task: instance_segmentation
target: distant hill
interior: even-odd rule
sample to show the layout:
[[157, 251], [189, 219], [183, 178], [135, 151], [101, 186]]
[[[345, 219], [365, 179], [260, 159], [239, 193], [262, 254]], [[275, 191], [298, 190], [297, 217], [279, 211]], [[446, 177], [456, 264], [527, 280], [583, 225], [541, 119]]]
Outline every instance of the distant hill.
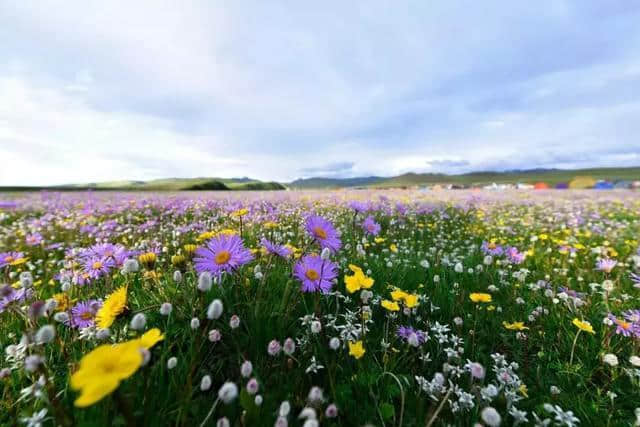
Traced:
[[36, 191], [40, 190], [63, 191], [84, 191], [88, 190], [101, 191], [229, 191], [258, 190], [285, 190], [284, 186], [275, 182], [264, 182], [248, 178], [234, 178], [230, 179], [222, 178], [206, 178], [175, 178], [159, 179], [147, 181], [115, 181], [95, 183], [75, 184], [51, 186], [14, 186], [0, 187], [0, 191]]
[[359, 187], [364, 186], [372, 188], [397, 188], [421, 186], [439, 184], [449, 184], [467, 186], [476, 186], [494, 183], [500, 184], [509, 183], [528, 183], [532, 184], [541, 181], [551, 185], [569, 181], [578, 176], [589, 176], [597, 180], [607, 180], [611, 181], [626, 180], [640, 180], [640, 167], [629, 167], [627, 168], [595, 168], [571, 170], [553, 169], [545, 169], [517, 170], [501, 172], [491, 171], [482, 171], [453, 175], [438, 173], [408, 173], [397, 176], [387, 177], [374, 177], [348, 178], [342, 179], [317, 177], [297, 180], [285, 185], [293, 189], [319, 189]]

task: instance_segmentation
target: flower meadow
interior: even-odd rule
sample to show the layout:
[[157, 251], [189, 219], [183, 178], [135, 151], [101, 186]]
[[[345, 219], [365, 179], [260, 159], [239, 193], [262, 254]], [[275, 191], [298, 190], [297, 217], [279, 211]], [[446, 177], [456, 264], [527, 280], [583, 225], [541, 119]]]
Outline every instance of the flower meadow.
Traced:
[[515, 192], [425, 192], [406, 190], [326, 192], [218, 193], [38, 193], [3, 196], [0, 205], [0, 345], [1, 425], [54, 426], [170, 425], [175, 426], [288, 426], [349, 425], [398, 426], [475, 425], [600, 426], [635, 425], [640, 416], [640, 194], [631, 192], [563, 191]]

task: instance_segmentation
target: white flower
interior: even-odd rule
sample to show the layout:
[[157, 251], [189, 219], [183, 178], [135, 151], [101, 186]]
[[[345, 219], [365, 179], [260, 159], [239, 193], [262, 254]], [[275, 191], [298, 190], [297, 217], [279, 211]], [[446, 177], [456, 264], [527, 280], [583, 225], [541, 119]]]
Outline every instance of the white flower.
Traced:
[[176, 367], [177, 365], [177, 359], [176, 357], [172, 357], [168, 359], [167, 364], [167, 368], [170, 370]]
[[125, 260], [124, 264], [123, 265], [122, 272], [126, 274], [129, 273], [133, 273], [138, 271], [139, 269], [139, 264], [137, 260], [135, 259], [130, 259], [132, 258]]
[[296, 348], [295, 341], [291, 338], [287, 338], [284, 342], [283, 347], [283, 351], [285, 355], [290, 356], [294, 353]]
[[501, 423], [501, 417], [499, 413], [492, 407], [485, 407], [481, 413], [481, 418], [488, 426], [493, 427], [498, 427]]
[[193, 329], [194, 330], [199, 328], [200, 326], [200, 320], [196, 317], [195, 317], [191, 319], [190, 324], [191, 329]]
[[315, 386], [313, 387], [312, 387], [308, 395], [308, 401], [313, 404], [321, 403], [324, 401], [323, 390], [319, 387]]
[[172, 311], [172, 304], [168, 302], [166, 302], [162, 304], [159, 311], [161, 315], [166, 316], [170, 315]]
[[603, 355], [603, 362], [613, 367], [617, 366], [619, 362], [618, 363], [618, 359], [616, 355], [610, 353]]
[[210, 341], [215, 343], [216, 342], [220, 341], [221, 337], [221, 334], [219, 330], [215, 329], [211, 330], [210, 330], [208, 334], [208, 338]]
[[226, 404], [231, 403], [237, 397], [238, 393], [238, 388], [236, 384], [232, 382], [225, 382], [221, 387], [218, 392], [218, 396], [220, 400]]
[[333, 350], [335, 351], [336, 350], [340, 347], [340, 341], [337, 337], [333, 337], [329, 342], [329, 347]]
[[629, 362], [635, 367], [640, 367], [640, 357], [633, 355], [631, 357], [630, 355]]
[[182, 273], [178, 270], [176, 270], [173, 274], [173, 278], [174, 282], [179, 283], [182, 281]]
[[313, 334], [317, 334], [321, 331], [322, 327], [322, 326], [320, 322], [316, 320], [316, 321], [311, 322], [311, 324], [310, 329]]
[[218, 419], [216, 423], [216, 427], [230, 427], [230, 423], [228, 419], [229, 418], [223, 417], [219, 419]]
[[248, 361], [244, 361], [242, 365], [240, 370], [242, 377], [247, 378], [252, 374], [253, 368], [252, 364], [251, 362], [247, 360]]
[[209, 375], [205, 375], [201, 380], [200, 387], [201, 391], [206, 391], [210, 389], [212, 382], [211, 378]]
[[139, 313], [135, 314], [130, 323], [130, 328], [137, 331], [142, 330], [145, 328], [146, 322], [146, 316], [142, 313]]
[[51, 342], [55, 337], [56, 333], [55, 328], [51, 325], [43, 325], [37, 332], [35, 336], [35, 342], [38, 344], [45, 344]]
[[212, 286], [212, 277], [210, 273], [205, 271], [199, 274], [197, 287], [201, 292], [206, 292], [210, 290]]
[[229, 324], [231, 328], [231, 329], [235, 329], [239, 327], [240, 323], [240, 317], [234, 314], [230, 319]]
[[286, 417], [289, 415], [291, 408], [289, 401], [283, 401], [280, 406], [279, 409], [279, 416], [282, 417]]
[[328, 260], [330, 257], [331, 253], [329, 249], [329, 248], [324, 247], [321, 253], [321, 259], [324, 260]]
[[254, 402], [256, 406], [261, 406], [263, 402], [263, 398], [262, 395], [259, 394], [255, 396]]
[[214, 320], [220, 318], [223, 312], [223, 304], [221, 300], [219, 299], [214, 299], [209, 305], [207, 311], [207, 318], [210, 319]]

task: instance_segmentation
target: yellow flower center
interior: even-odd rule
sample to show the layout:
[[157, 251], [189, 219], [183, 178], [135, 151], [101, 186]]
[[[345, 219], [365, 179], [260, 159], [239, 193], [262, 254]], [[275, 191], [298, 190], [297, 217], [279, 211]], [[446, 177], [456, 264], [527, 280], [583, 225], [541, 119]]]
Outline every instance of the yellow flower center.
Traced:
[[312, 269], [308, 269], [305, 274], [308, 279], [311, 280], [316, 280], [320, 277], [319, 276], [318, 272]]
[[92, 319], [93, 316], [92, 315], [90, 312], [85, 312], [81, 314], [81, 318], [84, 320], [88, 320]]
[[12, 256], [8, 256], [5, 258], [5, 262], [6, 262], [10, 263], [14, 261], [14, 257]]
[[228, 262], [231, 257], [231, 255], [229, 251], [223, 250], [221, 251], [220, 251], [216, 254], [215, 259], [216, 264], [220, 265], [225, 263]]
[[327, 238], [327, 234], [325, 230], [320, 227], [315, 227], [313, 230], [314, 233], [316, 237], [321, 239], [325, 239]]
[[616, 322], [622, 329], [627, 330], [631, 328], [631, 324], [632, 323], [621, 320], [617, 320]]
[[92, 264], [92, 268], [95, 269], [99, 269], [103, 266], [102, 262], [98, 261], [96, 261]]

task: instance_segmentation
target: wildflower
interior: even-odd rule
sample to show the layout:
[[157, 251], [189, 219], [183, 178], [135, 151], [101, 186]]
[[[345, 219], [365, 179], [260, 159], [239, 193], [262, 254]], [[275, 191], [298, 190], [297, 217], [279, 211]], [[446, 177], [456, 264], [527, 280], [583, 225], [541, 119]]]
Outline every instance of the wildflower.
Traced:
[[323, 293], [328, 293], [331, 289], [333, 285], [333, 281], [338, 275], [337, 265], [329, 260], [322, 260], [319, 256], [307, 255], [297, 262], [294, 268], [294, 275], [302, 284], [301, 288], [303, 292], [312, 292], [319, 291]]
[[485, 407], [481, 412], [481, 417], [484, 423], [491, 427], [495, 427], [500, 426], [501, 422], [501, 417], [499, 413], [492, 407]]
[[139, 269], [139, 264], [137, 260], [135, 259], [126, 259], [123, 265], [122, 272], [126, 274], [131, 273], [137, 272]]
[[354, 342], [350, 341], [348, 344], [349, 348], [349, 355], [353, 356], [356, 359], [360, 359], [365, 353], [366, 352], [363, 346], [363, 342], [361, 340]]
[[172, 311], [172, 304], [168, 302], [166, 302], [162, 304], [159, 311], [161, 315], [166, 316], [170, 315]]
[[131, 341], [139, 345], [139, 346], [148, 350], [154, 346], [157, 342], [164, 340], [165, 336], [158, 328], [153, 328], [148, 331], [144, 333], [141, 337], [136, 340]]
[[177, 366], [177, 361], [178, 361], [176, 357], [172, 357], [168, 359], [167, 364], [167, 369], [171, 370]]
[[256, 406], [261, 406], [263, 402], [263, 398], [262, 395], [259, 394], [255, 396], [254, 402]]
[[280, 353], [281, 349], [281, 344], [276, 340], [272, 340], [268, 345], [267, 351], [270, 356], [276, 356]]
[[309, 403], [314, 404], [320, 404], [324, 402], [323, 390], [320, 387], [314, 386], [310, 389], [307, 399]]
[[316, 241], [317, 241], [322, 248], [328, 248], [330, 251], [335, 252], [339, 250], [342, 244], [338, 233], [334, 227], [328, 220], [316, 215], [310, 215], [305, 222], [305, 227], [310, 236]]
[[329, 404], [325, 410], [325, 416], [328, 418], [334, 418], [338, 416], [338, 409], [336, 405], [334, 404]]
[[197, 288], [202, 292], [206, 292], [210, 290], [212, 286], [212, 280], [211, 273], [208, 271], [204, 271], [199, 274]]
[[509, 323], [505, 321], [501, 322], [505, 328], [509, 330], [513, 330], [520, 331], [529, 329], [528, 327], [524, 326], [524, 322], [515, 322]]
[[247, 378], [250, 376], [253, 370], [253, 366], [251, 362], [247, 360], [243, 362], [243, 363], [240, 370], [242, 377]]
[[27, 372], [33, 372], [37, 371], [40, 367], [40, 365], [44, 364], [45, 360], [42, 356], [38, 355], [28, 355], [24, 360], [24, 367]]
[[206, 375], [201, 378], [200, 387], [201, 391], [205, 391], [209, 390], [212, 384], [212, 381], [210, 376], [208, 375]]
[[24, 254], [21, 252], [5, 252], [0, 254], [0, 268], [3, 268], [7, 266], [13, 266], [22, 264], [27, 261], [25, 257], [24, 259]]
[[616, 355], [610, 353], [603, 355], [603, 362], [613, 367], [618, 366], [619, 363]]
[[291, 249], [285, 246], [275, 244], [264, 238], [261, 239], [261, 244], [269, 254], [273, 254], [285, 259], [290, 257], [292, 253]]
[[394, 253], [397, 253], [398, 252], [398, 248], [396, 244], [391, 244], [389, 248], [390, 251]]
[[215, 329], [209, 331], [208, 336], [209, 341], [214, 342], [214, 343], [217, 342], [221, 340], [221, 334], [219, 330]]
[[45, 344], [51, 342], [55, 337], [55, 330], [54, 326], [50, 325], [43, 325], [37, 332], [35, 336], [35, 342], [38, 344]]
[[259, 384], [257, 380], [254, 378], [252, 378], [247, 382], [246, 387], [247, 392], [251, 395], [253, 395], [258, 392], [259, 388]]
[[198, 248], [195, 252], [196, 256], [194, 259], [196, 271], [201, 272], [206, 271], [215, 275], [219, 275], [224, 272], [231, 273], [241, 266], [249, 262], [254, 258], [251, 252], [244, 247], [242, 240], [239, 236], [221, 234], [206, 242], [206, 246]]
[[142, 364], [143, 359], [138, 347], [126, 343], [114, 345], [108, 344], [100, 346], [81, 358], [79, 368], [72, 376], [70, 382], [72, 389], [80, 391], [80, 395], [73, 403], [78, 407], [84, 407], [92, 405], [111, 393], [118, 387], [121, 381], [128, 378], [134, 374]]
[[230, 404], [238, 395], [238, 388], [236, 384], [232, 382], [225, 382], [221, 387], [218, 392], [218, 396], [221, 401], [226, 404]]
[[484, 293], [471, 293], [469, 297], [472, 302], [477, 303], [481, 302], [484, 303], [489, 303], [492, 301], [492, 297], [490, 294]]
[[138, 256], [138, 260], [143, 266], [149, 270], [152, 270], [157, 260], [157, 256], [155, 252], [147, 252]]
[[640, 367], [640, 357], [633, 355], [631, 357], [630, 355], [629, 361], [633, 366], [637, 368]]
[[381, 302], [381, 306], [387, 310], [390, 311], [399, 311], [400, 308], [397, 302], [388, 300], [382, 300]]
[[344, 277], [346, 288], [349, 293], [353, 293], [361, 289], [368, 289], [372, 287], [374, 283], [374, 279], [367, 277], [360, 268], [354, 265], [348, 265], [354, 274], [350, 276], [346, 275]]
[[191, 319], [190, 324], [191, 329], [194, 330], [198, 329], [200, 326], [200, 320], [196, 317], [195, 317]]
[[322, 327], [322, 324], [318, 321], [316, 320], [311, 322], [310, 329], [313, 334], [317, 334], [321, 331]]
[[87, 301], [77, 303], [71, 310], [71, 326], [75, 327], [80, 329], [93, 326], [95, 325], [95, 318], [97, 313], [102, 305], [101, 301], [95, 300], [89, 300]]
[[602, 259], [599, 259], [596, 264], [596, 270], [605, 272], [606, 273], [610, 273], [617, 264], [617, 261], [611, 259], [606, 258]]
[[135, 314], [130, 323], [130, 328], [133, 330], [143, 330], [146, 324], [146, 316], [142, 313], [138, 313], [136, 314]]
[[329, 347], [333, 350], [335, 351], [336, 350], [340, 347], [340, 341], [338, 338], [334, 337], [330, 339], [329, 343]]
[[285, 355], [290, 356], [294, 353], [296, 348], [295, 341], [291, 338], [287, 338], [284, 342], [283, 347], [283, 351]]
[[101, 308], [97, 311], [95, 319], [97, 326], [102, 329], [110, 327], [114, 322], [116, 317], [124, 311], [127, 303], [127, 286], [122, 286], [108, 296], [104, 302]]
[[235, 315], [232, 315], [229, 321], [229, 326], [230, 324], [231, 329], [235, 329], [239, 327], [240, 323], [240, 319], [239, 316]]
[[580, 331], [584, 331], [595, 335], [595, 331], [593, 329], [592, 325], [587, 321], [582, 321], [576, 318], [574, 318], [572, 322]]
[[368, 216], [364, 221], [362, 224], [362, 227], [365, 232], [371, 235], [376, 236], [380, 233], [381, 227], [375, 220], [372, 216]]
[[223, 304], [221, 300], [219, 299], [214, 299], [209, 305], [207, 311], [207, 318], [213, 320], [217, 319], [222, 315], [223, 311]]

